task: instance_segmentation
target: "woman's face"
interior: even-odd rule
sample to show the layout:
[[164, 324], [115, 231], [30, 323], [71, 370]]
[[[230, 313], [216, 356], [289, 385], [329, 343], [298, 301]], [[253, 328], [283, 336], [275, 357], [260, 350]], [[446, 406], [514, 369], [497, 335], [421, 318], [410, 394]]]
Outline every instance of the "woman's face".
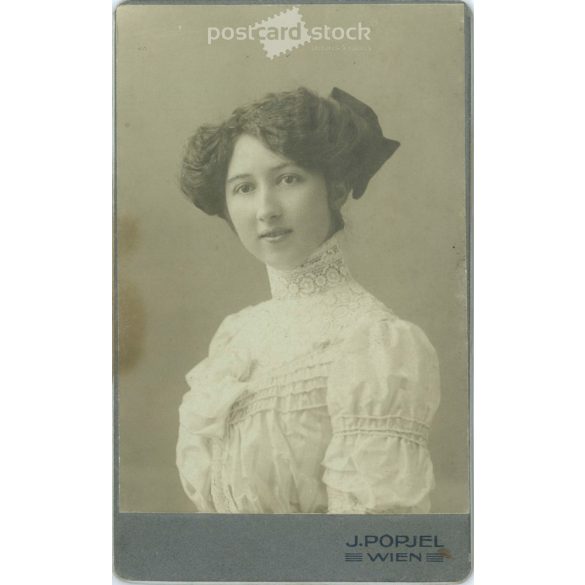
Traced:
[[270, 150], [258, 139], [245, 133], [237, 139], [227, 173], [225, 189], [228, 213], [236, 232], [245, 248], [257, 258], [266, 264], [279, 269], [291, 269], [303, 263], [313, 251], [323, 243], [331, 232], [332, 222], [326, 183], [322, 174], [305, 170], [290, 160]]

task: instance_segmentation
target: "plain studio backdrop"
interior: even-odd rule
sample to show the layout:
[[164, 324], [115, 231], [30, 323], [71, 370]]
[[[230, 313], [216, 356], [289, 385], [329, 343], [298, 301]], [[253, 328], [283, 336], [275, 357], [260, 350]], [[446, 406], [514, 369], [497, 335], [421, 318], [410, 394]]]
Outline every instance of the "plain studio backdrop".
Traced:
[[468, 326], [466, 224], [465, 46], [463, 6], [325, 6], [302, 5], [300, 11], [307, 26], [354, 26], [359, 22], [371, 28], [371, 41], [315, 41], [272, 60], [266, 57], [258, 40], [207, 42], [207, 27], [246, 26], [275, 15], [280, 10], [273, 6], [240, 7], [156, 6], [120, 7], [117, 12], [116, 99], [117, 294], [119, 347], [118, 375], [120, 510], [143, 512], [186, 512], [194, 510], [179, 482], [175, 459], [179, 404], [187, 389], [184, 374], [207, 355], [209, 341], [225, 316], [270, 297], [265, 267], [248, 254], [224, 221], [206, 216], [185, 199], [178, 186], [179, 167], [186, 142], [200, 124], [221, 122], [237, 107], [273, 92], [304, 86], [326, 96], [335, 85], [369, 104], [377, 114], [386, 137], [400, 141], [402, 145], [371, 182], [363, 198], [345, 205], [346, 229], [342, 241], [352, 275], [399, 316], [422, 327], [435, 347], [440, 359], [442, 399], [429, 440], [437, 484], [432, 496], [433, 513], [463, 513], [469, 510]]

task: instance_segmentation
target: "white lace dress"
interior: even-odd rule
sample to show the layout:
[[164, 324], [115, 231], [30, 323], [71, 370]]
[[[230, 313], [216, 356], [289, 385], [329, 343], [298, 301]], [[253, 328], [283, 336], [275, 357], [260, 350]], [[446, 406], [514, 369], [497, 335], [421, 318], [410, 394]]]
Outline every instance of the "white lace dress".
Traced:
[[353, 280], [346, 267], [336, 237], [331, 238], [300, 267], [289, 273], [268, 269], [273, 298], [225, 318], [212, 341], [208, 357], [186, 375], [190, 387], [181, 404], [177, 459], [182, 485], [199, 512], [276, 513], [428, 513], [429, 494], [434, 486], [433, 470], [427, 446], [429, 427], [439, 402], [439, 377], [436, 353], [424, 333], [417, 326], [401, 320]]

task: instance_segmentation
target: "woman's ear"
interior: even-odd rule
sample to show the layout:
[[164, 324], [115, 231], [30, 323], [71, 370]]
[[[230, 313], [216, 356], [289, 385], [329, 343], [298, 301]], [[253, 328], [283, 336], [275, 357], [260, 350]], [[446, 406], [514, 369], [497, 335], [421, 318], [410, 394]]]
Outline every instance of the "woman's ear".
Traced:
[[346, 182], [336, 182], [331, 184], [329, 195], [330, 205], [333, 210], [339, 211], [343, 206], [347, 200], [351, 192], [351, 188], [349, 186]]

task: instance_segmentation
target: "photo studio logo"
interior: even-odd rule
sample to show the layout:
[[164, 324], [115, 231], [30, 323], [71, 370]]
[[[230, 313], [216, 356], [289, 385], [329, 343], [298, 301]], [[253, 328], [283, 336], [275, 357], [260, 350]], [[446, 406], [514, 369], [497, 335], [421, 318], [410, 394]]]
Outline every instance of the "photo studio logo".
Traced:
[[293, 7], [264, 20], [248, 26], [226, 27], [207, 27], [207, 41], [208, 45], [218, 42], [256, 40], [261, 43], [267, 57], [272, 60], [276, 57], [288, 54], [295, 49], [313, 41], [348, 42], [371, 41], [371, 28], [360, 22], [348, 27], [334, 27], [327, 25], [316, 26], [308, 28], [298, 7]]
[[388, 563], [408, 563], [412, 564], [429, 563], [440, 563], [447, 562], [453, 559], [451, 551], [447, 548], [438, 535], [430, 534], [423, 535], [387, 534], [378, 535], [374, 534], [367, 534], [363, 535], [355, 534], [345, 542], [344, 561], [348, 563], [383, 564]]

